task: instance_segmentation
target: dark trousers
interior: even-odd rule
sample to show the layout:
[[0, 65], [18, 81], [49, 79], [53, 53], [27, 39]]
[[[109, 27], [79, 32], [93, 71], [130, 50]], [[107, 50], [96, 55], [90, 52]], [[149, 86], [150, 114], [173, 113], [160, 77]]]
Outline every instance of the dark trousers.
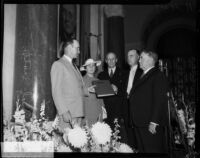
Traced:
[[136, 137], [134, 136], [136, 136], [134, 132], [134, 129], [130, 127], [126, 127], [127, 137], [127, 143], [131, 148], [136, 149], [137, 147], [136, 141]]
[[167, 145], [166, 135], [165, 133], [166, 131], [164, 127], [156, 127], [156, 134], [151, 134], [148, 129], [148, 125], [147, 127], [135, 127], [134, 125], [133, 132], [135, 136], [134, 137], [136, 140], [136, 148], [138, 149], [139, 153], [166, 153], [168, 152]]

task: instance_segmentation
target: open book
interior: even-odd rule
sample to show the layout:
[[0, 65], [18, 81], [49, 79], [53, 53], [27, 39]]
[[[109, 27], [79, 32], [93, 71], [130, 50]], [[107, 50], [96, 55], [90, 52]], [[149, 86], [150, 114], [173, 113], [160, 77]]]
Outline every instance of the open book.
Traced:
[[95, 80], [97, 81], [93, 81], [92, 84], [97, 86], [93, 87], [95, 88], [95, 92], [98, 98], [99, 97], [103, 97], [115, 95], [115, 93], [111, 85], [109, 80]]

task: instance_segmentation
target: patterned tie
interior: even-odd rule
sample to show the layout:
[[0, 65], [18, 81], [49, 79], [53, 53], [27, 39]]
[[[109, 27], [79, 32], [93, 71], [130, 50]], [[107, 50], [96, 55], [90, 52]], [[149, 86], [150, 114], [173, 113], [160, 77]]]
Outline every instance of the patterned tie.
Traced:
[[79, 72], [79, 71], [76, 65], [74, 60], [72, 60], [72, 64], [77, 72]]
[[72, 64], [74, 67], [77, 72], [77, 67], [73, 61]]
[[114, 74], [113, 75], [113, 70], [111, 68], [110, 75], [111, 79], [112, 78]]
[[73, 67], [74, 65], [75, 70], [80, 78], [83, 84], [84, 86], [85, 84], [82, 77], [81, 73], [75, 63], [76, 62], [72, 62]]

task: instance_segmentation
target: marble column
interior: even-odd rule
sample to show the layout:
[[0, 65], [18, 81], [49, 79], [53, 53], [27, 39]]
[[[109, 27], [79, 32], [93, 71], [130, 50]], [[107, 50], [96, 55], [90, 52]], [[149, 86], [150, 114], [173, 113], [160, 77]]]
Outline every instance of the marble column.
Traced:
[[12, 111], [12, 107], [13, 87], [13, 82], [14, 70], [13, 72], [14, 67], [15, 51], [15, 38], [16, 18], [16, 4], [5, 4], [4, 7], [4, 23], [3, 42], [3, 53], [2, 76], [3, 100], [3, 106], [1, 106], [3, 113], [3, 119], [9, 122], [10, 118], [11, 120]]
[[54, 103], [52, 97], [51, 92], [50, 71], [52, 63], [56, 60], [57, 40], [57, 25], [58, 9], [57, 5], [39, 4], [17, 4], [16, 30], [15, 60], [14, 79], [13, 104], [14, 108], [12, 109], [15, 110], [16, 106], [15, 104], [17, 99], [19, 98], [21, 104], [23, 101], [23, 106], [26, 110], [26, 119], [29, 120], [34, 113], [38, 118], [40, 111], [40, 106], [43, 101], [45, 101], [46, 107], [46, 115], [51, 121], [55, 116], [56, 111]]
[[104, 7], [105, 13], [107, 17], [107, 50], [106, 54], [109, 52], [115, 52], [118, 58], [118, 65], [123, 68], [124, 66], [125, 68], [125, 52], [124, 29], [124, 17], [123, 6], [121, 5], [105, 5]]

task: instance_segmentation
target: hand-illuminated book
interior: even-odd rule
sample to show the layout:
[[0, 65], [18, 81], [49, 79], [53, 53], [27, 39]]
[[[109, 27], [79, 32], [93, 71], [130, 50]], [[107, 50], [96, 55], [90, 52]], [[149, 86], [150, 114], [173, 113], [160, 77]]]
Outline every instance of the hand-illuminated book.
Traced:
[[97, 81], [93, 81], [92, 84], [95, 85], [95, 92], [98, 98], [99, 97], [103, 97], [115, 95], [115, 93], [111, 85], [109, 80], [95, 80]]

